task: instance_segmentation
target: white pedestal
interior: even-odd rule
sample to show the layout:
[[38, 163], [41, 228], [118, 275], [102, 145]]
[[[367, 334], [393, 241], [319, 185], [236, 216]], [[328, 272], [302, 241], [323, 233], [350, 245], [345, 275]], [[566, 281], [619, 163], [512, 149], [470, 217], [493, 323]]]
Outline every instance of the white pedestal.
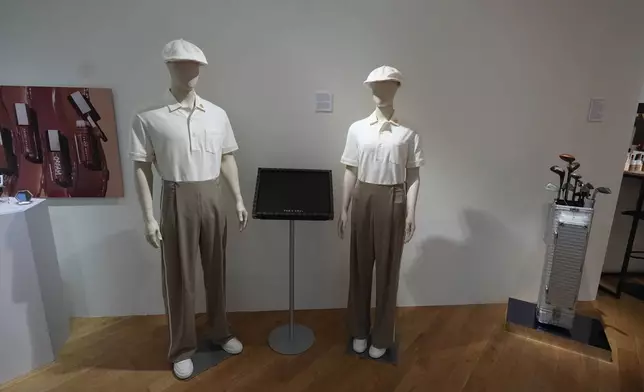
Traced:
[[0, 384], [53, 361], [69, 336], [69, 309], [64, 299], [62, 282], [48, 210], [45, 200], [35, 198], [32, 204], [21, 206], [11, 203], [0, 203]]

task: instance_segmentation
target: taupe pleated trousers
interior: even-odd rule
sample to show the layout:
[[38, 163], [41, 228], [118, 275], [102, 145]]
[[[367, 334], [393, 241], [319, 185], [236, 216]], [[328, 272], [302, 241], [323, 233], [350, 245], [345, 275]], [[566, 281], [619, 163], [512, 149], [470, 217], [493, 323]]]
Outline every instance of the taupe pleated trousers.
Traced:
[[225, 214], [222, 208], [221, 191], [218, 179], [198, 182], [176, 182], [164, 181], [162, 190], [161, 205], [162, 265], [163, 293], [168, 320], [170, 338], [168, 358], [171, 363], [189, 358], [194, 354], [197, 346], [197, 340], [195, 324], [195, 269], [199, 250], [202, 265], [206, 295], [209, 336], [214, 342], [225, 343], [231, 336], [226, 315], [226, 294], [225, 279], [227, 226]]
[[371, 334], [372, 339], [371, 344], [378, 348], [389, 348], [394, 342], [395, 324], [399, 275], [404, 239], [406, 208], [406, 190], [404, 184], [389, 186], [358, 182], [353, 194], [351, 218], [350, 282], [348, 306], [348, 323], [350, 334], [355, 338], [367, 338], [370, 333], [371, 322], [370, 317], [372, 282], [372, 276], [375, 262], [376, 278], [376, 306], [375, 317]]

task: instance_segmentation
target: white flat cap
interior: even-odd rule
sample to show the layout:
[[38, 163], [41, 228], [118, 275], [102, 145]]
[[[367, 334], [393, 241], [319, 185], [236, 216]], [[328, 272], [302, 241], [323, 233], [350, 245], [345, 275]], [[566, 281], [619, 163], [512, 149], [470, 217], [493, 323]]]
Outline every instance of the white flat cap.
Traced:
[[377, 68], [372, 71], [364, 82], [365, 84], [369, 84], [374, 82], [389, 81], [395, 81], [401, 84], [402, 80], [402, 76], [399, 70], [393, 67], [389, 66], [382, 66]]
[[182, 39], [174, 40], [166, 44], [163, 50], [163, 54], [164, 62], [185, 61], [193, 61], [205, 65], [209, 64], [202, 50], [195, 45]]

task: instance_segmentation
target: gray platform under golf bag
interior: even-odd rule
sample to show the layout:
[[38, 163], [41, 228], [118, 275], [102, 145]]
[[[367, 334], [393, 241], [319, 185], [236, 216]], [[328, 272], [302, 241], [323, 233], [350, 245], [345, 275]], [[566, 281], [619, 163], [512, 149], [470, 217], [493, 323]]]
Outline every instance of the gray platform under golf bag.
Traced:
[[541, 323], [571, 329], [574, 321], [575, 309], [581, 282], [589, 235], [594, 211], [594, 208], [566, 206], [553, 203], [550, 209], [544, 240], [547, 246], [545, 261], [536, 313], [537, 320]]

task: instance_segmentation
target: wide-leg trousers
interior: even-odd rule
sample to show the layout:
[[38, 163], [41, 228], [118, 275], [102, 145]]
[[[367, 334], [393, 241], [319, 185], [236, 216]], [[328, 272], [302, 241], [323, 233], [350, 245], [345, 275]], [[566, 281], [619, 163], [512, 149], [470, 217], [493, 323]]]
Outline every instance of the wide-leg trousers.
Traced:
[[[350, 282], [348, 306], [348, 325], [350, 334], [355, 338], [367, 338], [371, 331], [372, 345], [378, 348], [388, 348], [394, 343], [395, 324], [399, 275], [404, 239], [406, 208], [406, 190], [404, 184], [394, 185], [380, 185], [358, 182], [352, 198], [350, 263]], [[376, 273], [376, 310], [372, 330], [370, 317], [372, 282], [374, 264]]]
[[194, 182], [178, 182], [164, 181], [162, 190], [161, 205], [162, 265], [163, 293], [169, 328], [169, 342], [168, 361], [175, 362], [190, 358], [196, 350], [197, 342], [195, 319], [195, 276], [196, 262], [199, 250], [202, 266], [206, 295], [209, 336], [214, 342], [225, 343], [231, 336], [226, 315], [226, 288], [225, 284], [226, 266], [226, 242], [227, 230], [225, 213], [222, 208], [221, 193], [218, 179], [206, 181]]

